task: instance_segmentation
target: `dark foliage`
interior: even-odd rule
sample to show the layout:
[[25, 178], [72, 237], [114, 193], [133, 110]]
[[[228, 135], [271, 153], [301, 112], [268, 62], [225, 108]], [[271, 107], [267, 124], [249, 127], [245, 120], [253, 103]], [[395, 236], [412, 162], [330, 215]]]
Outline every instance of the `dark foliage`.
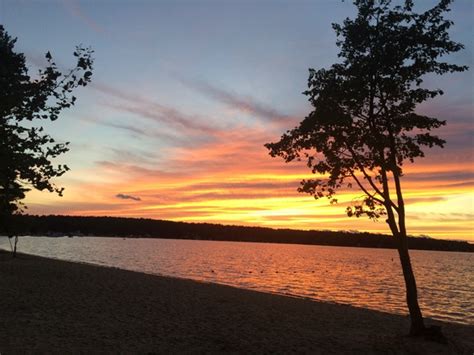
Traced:
[[24, 206], [20, 203], [28, 190], [33, 189], [50, 191], [62, 195], [63, 188], [55, 186], [51, 179], [62, 175], [70, 169], [65, 165], [53, 165], [53, 159], [69, 150], [67, 142], [59, 143], [49, 136], [38, 123], [46, 120], [55, 121], [63, 110], [74, 105], [76, 98], [71, 92], [79, 86], [85, 86], [90, 82], [92, 73], [92, 49], [77, 47], [74, 55], [77, 59], [76, 67], [62, 74], [49, 51], [45, 56], [47, 67], [39, 70], [36, 78], [30, 78], [24, 55], [14, 51], [15, 41], [0, 24], [0, 183], [0, 222], [7, 223], [10, 215], [21, 212]]
[[[116, 237], [136, 237], [174, 239], [189, 239], [208, 240], [302, 244], [381, 248], [396, 248], [395, 240], [387, 235], [366, 233], [360, 233], [337, 231], [309, 231], [226, 225], [203, 223], [190, 223], [148, 219], [109, 217], [95, 217], [61, 216], [52, 215], [48, 216], [20, 215], [15, 217], [15, 223], [17, 232], [23, 235], [54, 236], [93, 236]], [[439, 240], [430, 238], [410, 237], [408, 243], [412, 249], [474, 252], [474, 245], [458, 241]]]
[[[327, 197], [332, 202], [337, 202], [335, 195], [337, 190], [344, 187], [356, 187], [364, 192], [364, 197], [346, 210], [349, 216], [367, 216], [373, 220], [383, 215], [400, 214], [404, 208], [401, 196], [393, 195], [393, 190], [399, 193], [399, 182], [403, 174], [403, 164], [424, 156], [424, 148], [443, 147], [445, 141], [432, 134], [432, 130], [447, 123], [438, 119], [418, 114], [414, 111], [418, 104], [443, 94], [442, 90], [422, 87], [424, 76], [431, 73], [441, 75], [446, 73], [464, 71], [467, 67], [438, 60], [444, 55], [461, 50], [464, 46], [449, 39], [448, 30], [453, 22], [442, 18], [452, 0], [442, 0], [436, 7], [420, 14], [413, 12], [413, 1], [406, 0], [403, 6], [390, 7], [391, 0], [357, 0], [358, 16], [354, 20], [346, 19], [342, 25], [334, 24], [342, 62], [332, 65], [330, 69], [309, 70], [308, 89], [305, 93], [314, 109], [297, 127], [284, 134], [279, 142], [266, 144], [272, 156], [282, 156], [286, 162], [303, 159], [314, 174], [329, 177], [302, 181], [299, 191], [309, 193], [317, 199]], [[402, 226], [396, 226], [392, 220], [391, 228], [399, 232]]]

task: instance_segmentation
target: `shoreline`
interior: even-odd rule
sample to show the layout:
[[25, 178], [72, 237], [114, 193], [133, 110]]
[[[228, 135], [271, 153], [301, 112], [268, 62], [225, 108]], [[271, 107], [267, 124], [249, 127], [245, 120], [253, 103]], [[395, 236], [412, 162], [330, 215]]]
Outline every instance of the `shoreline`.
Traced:
[[[69, 235], [65, 234], [57, 235], [29, 234], [19, 235], [19, 238], [25, 237], [36, 238], [50, 238], [54, 239], [59, 238], [105, 238], [128, 239], [151, 239], [184, 241], [210, 242], [239, 243], [263, 244], [288, 245], [302, 245], [312, 247], [323, 247], [346, 248], [368, 249], [381, 250], [392, 250], [397, 251], [396, 247], [383, 247], [356, 245], [316, 244], [292, 242], [264, 241], [238, 240], [210, 239], [204, 239], [188, 238], [184, 237], [180, 238], [144, 236], [139, 235], [135, 236], [95, 235]], [[414, 251], [417, 252], [432, 252], [455, 253], [474, 253], [474, 250], [460, 250], [426, 249], [410, 249], [410, 252]], [[474, 241], [460, 240], [452, 240], [456, 242], [464, 242], [474, 245]], [[7, 235], [0, 234], [0, 238], [8, 238]], [[6, 249], [0, 249], [0, 251], [9, 251]]]
[[[311, 245], [324, 245], [381, 248], [388, 249], [396, 249], [396, 244], [389, 234], [373, 232], [338, 230], [320, 230], [314, 229], [308, 230], [225, 224], [202, 222], [197, 223], [144, 218], [135, 218], [104, 216], [34, 215], [17, 215], [15, 221], [17, 234], [22, 235], [32, 234], [41, 235], [101, 235], [115, 237], [140, 237], [169, 239], [167, 238], [253, 242], [264, 242]], [[470, 244], [465, 241], [433, 238], [422, 236], [408, 236], [408, 245], [410, 250], [436, 250], [470, 252], [474, 252], [474, 245]]]
[[[97, 264], [92, 262], [82, 261], [66, 260], [51, 256], [44, 256], [20, 252], [19, 255], [28, 256], [50, 260], [59, 261], [108, 269], [125, 271], [152, 276], [165, 278], [195, 282], [199, 284], [203, 284], [218, 285], [233, 288], [239, 290], [244, 290], [266, 294], [317, 302], [326, 304], [348, 306], [354, 308], [377, 312], [390, 315], [405, 317], [409, 317], [408, 310], [404, 313], [398, 313], [360, 306], [349, 303], [342, 303], [335, 301], [318, 299], [307, 296], [289, 293], [279, 292], [268, 290], [263, 290], [241, 287], [228, 283], [195, 279], [189, 277], [173, 276], [164, 274], [126, 269], [121, 268], [116, 266], [112, 266], [104, 264]], [[431, 318], [425, 316], [424, 319], [428, 320], [428, 324], [446, 323], [447, 324], [470, 326], [474, 327], [474, 325], [467, 322], [455, 321], [437, 318]], [[0, 253], [9, 252], [8, 250], [0, 248]], [[340, 248], [336, 246], [322, 246], [325, 247], [329, 247]], [[417, 250], [422, 251], [433, 252], [429, 250]], [[241, 243], [239, 242], [228, 242], [231, 243]], [[445, 252], [443, 251], [434, 251], [437, 252]]]
[[3, 314], [0, 320], [0, 353], [21, 352], [81, 351], [124, 352], [253, 352], [356, 353], [463, 353], [470, 354], [474, 351], [473, 326], [427, 319], [427, 325], [441, 325], [449, 341], [446, 345], [415, 338], [407, 337], [409, 322], [407, 317], [345, 305], [243, 289], [225, 285], [147, 274], [85, 263], [76, 263], [24, 254], [13, 260], [8, 252], [0, 251], [0, 305]]

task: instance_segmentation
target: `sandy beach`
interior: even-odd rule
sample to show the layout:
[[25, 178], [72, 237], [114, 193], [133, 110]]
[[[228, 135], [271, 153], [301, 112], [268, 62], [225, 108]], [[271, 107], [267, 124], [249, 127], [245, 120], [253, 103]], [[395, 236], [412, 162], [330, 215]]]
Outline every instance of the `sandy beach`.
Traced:
[[72, 263], [25, 255], [12, 259], [10, 254], [0, 251], [0, 354], [24, 352], [94, 352], [161, 353], [165, 352], [218, 353], [226, 352], [241, 353], [365, 353], [448, 354], [457, 353], [472, 354], [474, 350], [474, 327], [427, 320], [428, 324], [441, 324], [449, 344], [443, 344], [407, 337], [409, 323], [407, 317], [346, 306], [262, 293], [225, 286], [151, 275], [90, 265]]

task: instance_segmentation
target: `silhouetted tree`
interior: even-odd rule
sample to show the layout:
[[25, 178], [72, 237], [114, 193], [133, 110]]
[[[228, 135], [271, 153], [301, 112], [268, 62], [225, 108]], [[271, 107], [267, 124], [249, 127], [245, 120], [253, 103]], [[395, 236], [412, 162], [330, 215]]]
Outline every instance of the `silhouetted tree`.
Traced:
[[443, 125], [445, 121], [415, 113], [416, 105], [444, 93], [439, 89], [429, 89], [422, 86], [424, 76], [431, 73], [440, 75], [450, 72], [464, 71], [468, 68], [439, 60], [442, 56], [462, 49], [463, 45], [450, 40], [448, 30], [453, 22], [442, 18], [452, 0], [441, 0], [434, 8], [418, 14], [413, 11], [413, 1], [407, 0], [400, 6], [392, 6], [390, 0], [354, 0], [358, 13], [355, 19], [345, 19], [342, 25], [333, 23], [342, 62], [332, 65], [329, 69], [309, 70], [308, 89], [305, 93], [314, 109], [297, 127], [285, 133], [277, 143], [266, 144], [271, 156], [281, 156], [287, 162], [304, 159], [314, 174], [322, 174], [320, 179], [303, 180], [298, 190], [313, 195], [316, 199], [327, 197], [333, 203], [337, 202], [335, 195], [337, 189], [352, 188], [353, 184], [363, 192], [363, 197], [347, 208], [347, 215], [359, 217], [366, 214], [371, 220], [384, 216], [396, 241], [405, 280], [407, 301], [411, 320], [410, 334], [418, 335], [426, 332], [417, 297], [417, 289], [408, 251], [405, 208], [401, 183], [403, 164], [424, 156], [424, 148], [443, 147], [445, 141], [429, 132]]
[[[63, 189], [56, 186], [51, 182], [51, 178], [62, 176], [69, 168], [65, 165], [54, 165], [52, 159], [69, 150], [68, 143], [58, 143], [50, 136], [43, 132], [43, 127], [35, 125], [36, 121], [48, 120], [55, 121], [63, 109], [71, 107], [77, 99], [72, 95], [73, 89], [79, 86], [85, 86], [90, 82], [92, 73], [92, 49], [77, 47], [74, 55], [77, 59], [77, 66], [62, 74], [48, 51], [45, 56], [47, 63], [46, 68], [40, 69], [36, 78], [30, 78], [23, 54], [14, 52], [15, 39], [11, 38], [0, 24], [0, 221], [10, 238], [14, 235], [11, 224], [11, 215], [22, 212], [24, 206], [21, 202], [27, 191], [33, 188], [58, 193], [61, 197]], [[15, 236], [13, 255], [16, 254], [17, 236]]]

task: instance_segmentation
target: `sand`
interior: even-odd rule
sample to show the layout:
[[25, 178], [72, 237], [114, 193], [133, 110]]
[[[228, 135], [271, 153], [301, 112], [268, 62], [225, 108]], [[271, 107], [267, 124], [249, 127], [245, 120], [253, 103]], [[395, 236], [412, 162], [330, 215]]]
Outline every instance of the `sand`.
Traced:
[[74, 352], [141, 353], [316, 353], [360, 353], [443, 354], [462, 353], [472, 355], [474, 350], [474, 326], [461, 325], [430, 321], [428, 323], [441, 325], [449, 341], [447, 345], [420, 339], [407, 337], [409, 322], [407, 317], [353, 307], [250, 291], [226, 286], [144, 274], [116, 269], [61, 261], [25, 255], [13, 259], [6, 252], [0, 252], [0, 354], [41, 352], [68, 353]]

